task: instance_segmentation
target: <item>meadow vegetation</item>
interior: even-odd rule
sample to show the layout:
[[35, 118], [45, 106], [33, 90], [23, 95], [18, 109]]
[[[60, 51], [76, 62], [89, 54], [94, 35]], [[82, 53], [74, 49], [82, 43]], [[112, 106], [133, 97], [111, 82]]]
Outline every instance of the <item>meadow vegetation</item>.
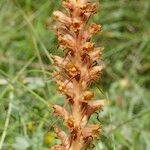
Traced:
[[[54, 23], [52, 16], [52, 11], [60, 9], [61, 0], [0, 0], [0, 150], [47, 150], [57, 143], [53, 130], [53, 126], [58, 126], [62, 125], [62, 121], [55, 118], [52, 114], [51, 104], [62, 104], [64, 98], [57, 91], [51, 75], [54, 68], [51, 62], [51, 54], [63, 55], [57, 47], [57, 39], [53, 29]], [[93, 40], [97, 45], [105, 47], [104, 54], [104, 60], [106, 67], [103, 72], [102, 79], [98, 82], [94, 83], [92, 87], [96, 94], [97, 98], [107, 99], [109, 102], [102, 113], [98, 114], [94, 114], [90, 121], [103, 124], [103, 129], [99, 140], [94, 143], [94, 150], [150, 150], [150, 96], [149, 92], [150, 84], [150, 76], [149, 72], [150, 66], [150, 5], [149, 0], [100, 0], [100, 6], [98, 14], [94, 16], [92, 21], [102, 25], [103, 27], [103, 32], [97, 35]]]

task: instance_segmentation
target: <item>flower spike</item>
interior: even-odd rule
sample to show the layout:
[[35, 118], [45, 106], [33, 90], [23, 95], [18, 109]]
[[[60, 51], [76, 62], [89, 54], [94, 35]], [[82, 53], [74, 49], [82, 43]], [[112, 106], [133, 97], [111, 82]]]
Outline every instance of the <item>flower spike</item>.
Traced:
[[[65, 13], [60, 11], [55, 11], [53, 14], [56, 21], [56, 25], [55, 27], [58, 39], [59, 44], [59, 48], [63, 50], [65, 54], [65, 58], [57, 56], [53, 56], [54, 64], [56, 66], [56, 70], [54, 74], [56, 82], [58, 86], [58, 91], [65, 96], [65, 103], [64, 107], [56, 105], [53, 107], [54, 111], [54, 115], [62, 119], [67, 130], [67, 132], [62, 131], [58, 128], [55, 128], [55, 130], [57, 137], [61, 142], [61, 144], [53, 147], [52, 150], [86, 150], [89, 145], [92, 145], [93, 140], [97, 138], [100, 132], [101, 126], [97, 125], [91, 125], [88, 123], [91, 115], [102, 110], [105, 104], [105, 100], [94, 100], [95, 98], [94, 92], [90, 90], [90, 86], [93, 82], [99, 78], [102, 71], [104, 67], [103, 63], [96, 63], [98, 62], [102, 62], [102, 58], [103, 48], [96, 47], [96, 45], [90, 40], [97, 32], [101, 31], [102, 27], [96, 24], [92, 24], [87, 27], [87, 22], [91, 16], [97, 12], [97, 3], [93, 3], [86, 0], [63, 0], [63, 6], [66, 10]], [[71, 107], [65, 107], [69, 105]]]

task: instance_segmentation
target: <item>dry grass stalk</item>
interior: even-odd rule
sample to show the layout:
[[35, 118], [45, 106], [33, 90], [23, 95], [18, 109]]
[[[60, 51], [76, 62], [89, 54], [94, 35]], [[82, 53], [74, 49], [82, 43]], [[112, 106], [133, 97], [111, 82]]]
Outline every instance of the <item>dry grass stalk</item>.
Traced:
[[[66, 96], [64, 108], [55, 104], [54, 108], [54, 115], [63, 119], [64, 124], [68, 131], [68, 134], [58, 128], [54, 128], [57, 136], [61, 141], [61, 145], [53, 147], [53, 150], [85, 150], [91, 144], [93, 140], [99, 136], [100, 132], [100, 125], [89, 124], [88, 121], [93, 113], [97, 111], [101, 111], [104, 105], [104, 101], [100, 100], [94, 100], [94, 93], [90, 90], [90, 86], [92, 82], [98, 79], [104, 66], [103, 65], [95, 64], [95, 62], [99, 60], [102, 61], [102, 54], [103, 48], [96, 47], [94, 43], [91, 40], [92, 36], [101, 30], [101, 26], [94, 24], [88, 25], [88, 21], [92, 15], [97, 12], [97, 3], [92, 3], [87, 0], [64, 0], [63, 5], [66, 10], [65, 13], [60, 11], [56, 11], [53, 13], [56, 20], [56, 29], [59, 43], [59, 47], [63, 50], [65, 54], [64, 58], [57, 56], [53, 56], [54, 63], [56, 67], [56, 71], [54, 74], [54, 76], [58, 85], [58, 90]], [[68, 108], [68, 104], [70, 107], [70, 109], [66, 109]]]

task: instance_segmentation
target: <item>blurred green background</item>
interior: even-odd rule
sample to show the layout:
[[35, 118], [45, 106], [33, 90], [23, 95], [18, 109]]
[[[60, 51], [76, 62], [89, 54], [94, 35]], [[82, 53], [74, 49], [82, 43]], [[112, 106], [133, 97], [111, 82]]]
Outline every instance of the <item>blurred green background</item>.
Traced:
[[[53, 10], [61, 9], [60, 4], [61, 0], [0, 0], [0, 150], [48, 150], [53, 145], [58, 142], [55, 138], [53, 131], [53, 126], [57, 125], [62, 127], [62, 122], [52, 116], [52, 109], [47, 105], [52, 103], [63, 104], [63, 97], [56, 91], [56, 87], [51, 78], [53, 68], [50, 61], [50, 54], [55, 54], [62, 55], [61, 51], [57, 49], [57, 39], [53, 30], [54, 22], [52, 16]], [[99, 140], [94, 143], [94, 150], [150, 150], [150, 96], [149, 92], [150, 82], [150, 76], [149, 72], [150, 66], [150, 34], [150, 5], [149, 0], [101, 0], [99, 12], [90, 20], [103, 25], [103, 33], [96, 35], [93, 40], [99, 45], [105, 47], [104, 56], [104, 60], [106, 64], [102, 79], [91, 87], [95, 90], [97, 98], [108, 98], [109, 104], [99, 116], [93, 115], [91, 122], [100, 123], [104, 126]]]

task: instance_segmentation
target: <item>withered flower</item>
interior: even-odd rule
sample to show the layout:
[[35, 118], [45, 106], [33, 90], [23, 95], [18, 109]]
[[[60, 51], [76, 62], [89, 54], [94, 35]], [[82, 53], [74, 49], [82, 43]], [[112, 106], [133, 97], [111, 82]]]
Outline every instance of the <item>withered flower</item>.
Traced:
[[90, 125], [88, 122], [92, 114], [103, 109], [105, 102], [102, 100], [94, 100], [95, 96], [93, 92], [89, 89], [91, 84], [100, 77], [101, 72], [104, 67], [103, 64], [94, 63], [98, 61], [102, 61], [102, 56], [103, 48], [97, 48], [95, 44], [91, 40], [92, 36], [102, 30], [100, 25], [93, 24], [87, 27], [87, 23], [91, 16], [96, 13], [97, 9], [97, 3], [93, 3], [86, 0], [63, 0], [63, 6], [67, 10], [63, 12], [59, 11], [55, 11], [53, 14], [57, 22], [55, 27], [58, 38], [59, 43], [59, 47], [64, 51], [66, 57], [53, 56], [54, 64], [56, 66], [56, 70], [54, 74], [55, 79], [58, 86], [58, 91], [66, 96], [65, 103], [70, 106], [70, 110], [65, 104], [63, 107], [57, 105], [53, 106], [54, 111], [54, 115], [62, 119], [67, 130], [67, 133], [58, 128], [54, 128], [58, 139], [60, 139], [61, 143], [60, 145], [54, 146], [52, 150], [86, 150], [90, 143], [92, 145], [93, 140], [99, 136], [101, 127], [98, 125]]

